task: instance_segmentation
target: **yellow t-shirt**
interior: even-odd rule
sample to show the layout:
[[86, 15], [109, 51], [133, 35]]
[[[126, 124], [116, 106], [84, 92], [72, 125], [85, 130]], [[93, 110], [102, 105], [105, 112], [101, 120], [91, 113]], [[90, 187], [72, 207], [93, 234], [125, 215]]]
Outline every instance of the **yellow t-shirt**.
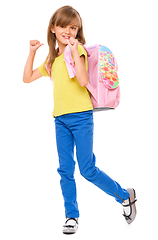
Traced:
[[[81, 87], [76, 77], [70, 79], [66, 66], [64, 59], [64, 52], [63, 54], [56, 58], [53, 64], [52, 63], [51, 75], [53, 82], [54, 87], [53, 88], [54, 105], [54, 109], [52, 114], [54, 117], [66, 114], [86, 111], [94, 109], [93, 108], [90, 97], [90, 95], [86, 87]], [[79, 56], [84, 55], [85, 57], [85, 63], [86, 69], [88, 69], [87, 56], [87, 54], [84, 48], [79, 44], [78, 46]], [[38, 68], [38, 69], [43, 76], [50, 76], [45, 68], [45, 63], [42, 63]]]

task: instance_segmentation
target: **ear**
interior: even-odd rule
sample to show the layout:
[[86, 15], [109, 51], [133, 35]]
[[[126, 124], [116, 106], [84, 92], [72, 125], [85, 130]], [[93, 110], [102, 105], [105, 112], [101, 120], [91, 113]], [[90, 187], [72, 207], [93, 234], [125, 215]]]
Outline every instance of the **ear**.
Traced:
[[55, 33], [55, 30], [53, 24], [51, 27], [51, 32], [54, 33]]

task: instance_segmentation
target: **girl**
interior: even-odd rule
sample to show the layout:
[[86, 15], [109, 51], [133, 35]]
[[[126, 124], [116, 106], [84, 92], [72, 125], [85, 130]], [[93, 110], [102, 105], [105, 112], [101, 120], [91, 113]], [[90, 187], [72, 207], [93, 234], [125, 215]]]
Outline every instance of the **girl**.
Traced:
[[[86, 179], [98, 187], [106, 193], [115, 198], [117, 202], [123, 204], [124, 214], [123, 214], [128, 224], [132, 223], [136, 216], [135, 197], [135, 193], [134, 189], [123, 189], [117, 182], [113, 180], [105, 173], [95, 166], [96, 161], [95, 156], [93, 153], [93, 107], [91, 102], [89, 93], [86, 88], [89, 80], [88, 79], [87, 53], [82, 46], [77, 43], [79, 42], [85, 45], [85, 40], [83, 30], [82, 20], [78, 12], [70, 6], [64, 6], [56, 11], [51, 18], [48, 28], [47, 37], [49, 48], [49, 52], [45, 62], [38, 68], [33, 71], [33, 63], [36, 51], [43, 44], [36, 40], [30, 41], [30, 52], [25, 66], [23, 80], [25, 83], [29, 83], [43, 76], [49, 76], [46, 65], [49, 67], [51, 64], [51, 75], [54, 85], [54, 89], [53, 93], [54, 97], [54, 106], [53, 115], [55, 119], [56, 139], [58, 155], [59, 155], [59, 165], [58, 172], [62, 178], [60, 182], [64, 201], [66, 221], [63, 227], [63, 233], [70, 234], [77, 232], [79, 213], [78, 204], [76, 198], [76, 186], [74, 176], [75, 165], [74, 156], [74, 147], [76, 144], [76, 151], [77, 159], [81, 175]], [[76, 70], [76, 77], [70, 80], [64, 60], [64, 50], [68, 44], [74, 59]], [[58, 48], [56, 50], [56, 44], [58, 44]]]

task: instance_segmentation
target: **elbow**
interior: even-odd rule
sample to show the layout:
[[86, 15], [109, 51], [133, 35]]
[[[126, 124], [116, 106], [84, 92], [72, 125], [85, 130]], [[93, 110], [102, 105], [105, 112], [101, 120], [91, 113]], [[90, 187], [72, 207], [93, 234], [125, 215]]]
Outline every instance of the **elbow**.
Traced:
[[26, 79], [23, 78], [23, 82], [26, 83], [27, 83]]
[[26, 83], [27, 83], [27, 76], [26, 78], [25, 74], [23, 74], [23, 82]]
[[29, 83], [25, 80], [27, 79], [23, 79], [24, 84], [25, 83]]
[[86, 77], [81, 80], [83, 81], [80, 81], [81, 88], [82, 87], [86, 87], [89, 82], [89, 76], [88, 73]]
[[23, 82], [26, 83], [30, 83], [31, 82], [30, 79], [28, 79], [24, 77], [23, 78]]
[[88, 81], [84, 82], [80, 84], [81, 86], [82, 87], [86, 87], [88, 83]]
[[81, 87], [86, 87], [89, 82], [89, 79], [86, 79], [80, 83]]

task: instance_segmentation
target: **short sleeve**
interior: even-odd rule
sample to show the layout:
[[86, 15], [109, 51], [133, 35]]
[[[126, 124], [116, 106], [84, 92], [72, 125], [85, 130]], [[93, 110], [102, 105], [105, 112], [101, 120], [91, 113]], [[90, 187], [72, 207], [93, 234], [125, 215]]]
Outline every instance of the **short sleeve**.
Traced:
[[88, 70], [87, 56], [87, 52], [86, 51], [80, 43], [78, 46], [78, 51], [80, 56], [84, 55], [85, 57], [85, 62], [86, 70]]
[[45, 67], [45, 62], [41, 64], [38, 68], [38, 69], [42, 76], [49, 77], [49, 75]]

